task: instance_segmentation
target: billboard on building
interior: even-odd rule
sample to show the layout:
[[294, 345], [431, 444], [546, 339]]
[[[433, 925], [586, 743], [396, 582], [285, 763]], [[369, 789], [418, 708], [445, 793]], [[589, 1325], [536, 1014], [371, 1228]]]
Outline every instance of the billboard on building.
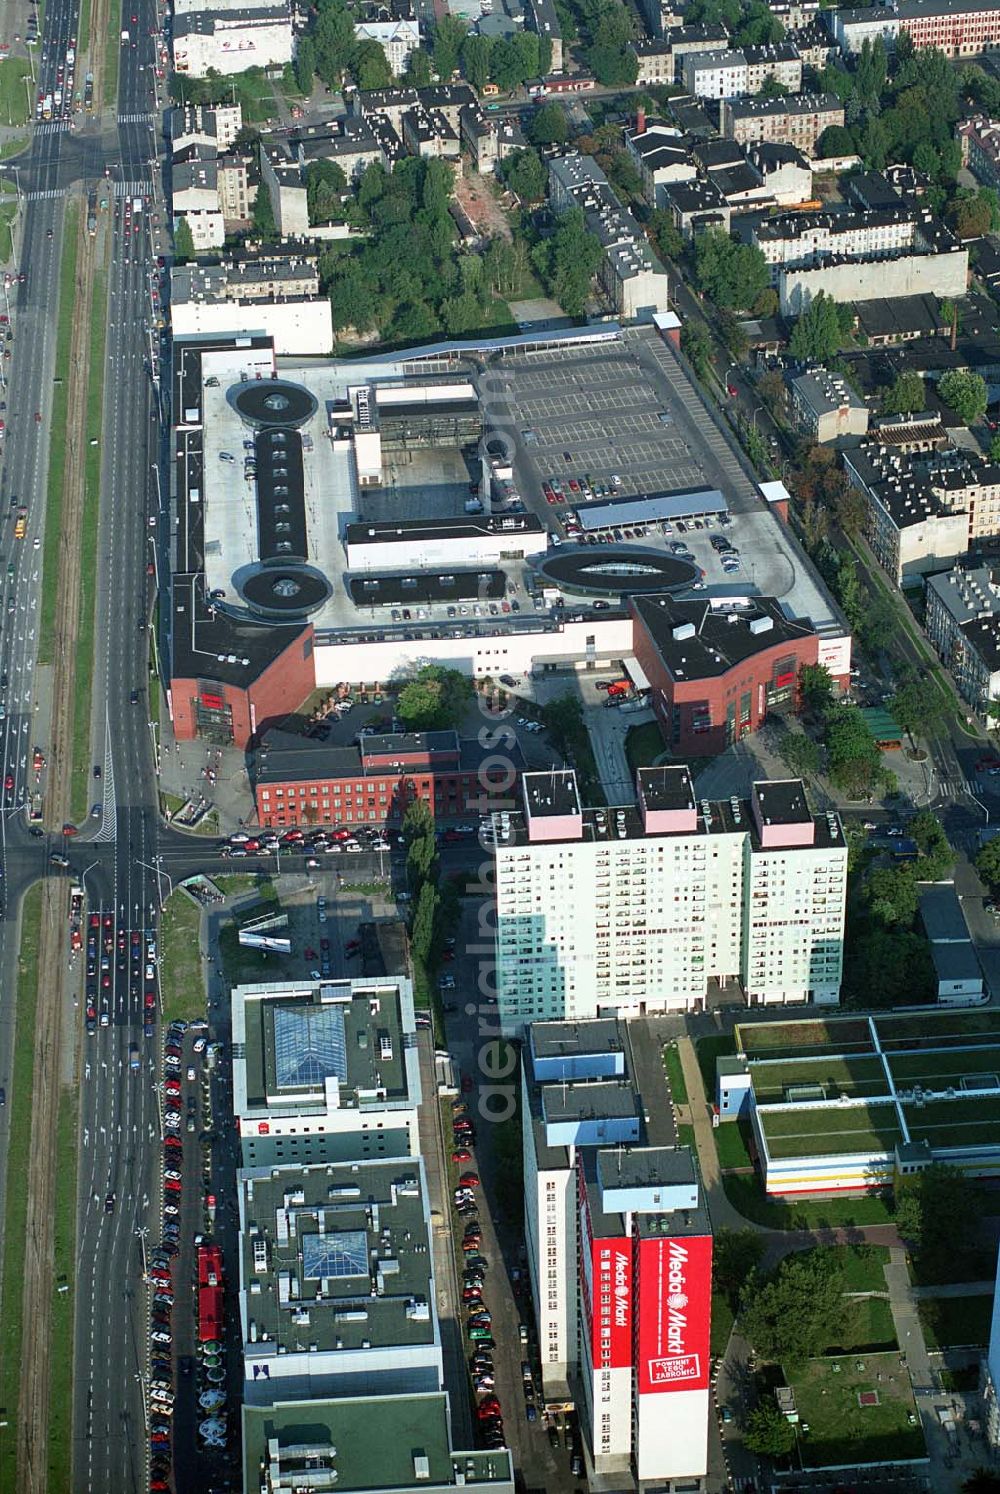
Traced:
[[638, 1389], [640, 1395], [708, 1388], [711, 1287], [711, 1235], [644, 1239], [639, 1243], [638, 1270]]
[[632, 1333], [633, 1311], [633, 1282], [632, 1241], [628, 1236], [593, 1240], [591, 1247], [591, 1279], [593, 1290], [591, 1341], [594, 1368], [615, 1369], [632, 1366], [633, 1358]]

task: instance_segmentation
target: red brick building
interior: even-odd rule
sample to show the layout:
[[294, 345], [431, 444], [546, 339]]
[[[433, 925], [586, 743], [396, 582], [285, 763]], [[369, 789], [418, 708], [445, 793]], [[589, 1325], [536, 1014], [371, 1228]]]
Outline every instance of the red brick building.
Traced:
[[651, 685], [650, 699], [669, 750], [686, 757], [714, 755], [759, 727], [771, 711], [795, 708], [800, 667], [818, 662], [819, 640], [808, 620], [787, 620], [774, 598], [753, 597], [744, 605], [728, 599], [689, 601], [657, 596], [633, 598], [630, 604], [634, 620], [634, 653]]
[[315, 688], [312, 624], [284, 627], [237, 622], [211, 614], [200, 599], [197, 578], [179, 577], [174, 580], [174, 623], [169, 701], [175, 737], [179, 742], [201, 737], [245, 749], [253, 737], [296, 710]]
[[476, 740], [459, 738], [453, 730], [427, 733], [361, 734], [360, 745], [330, 746], [282, 732], [273, 732], [262, 745], [253, 775], [257, 818], [262, 827], [363, 824], [376, 827], [400, 825], [408, 804], [419, 798], [429, 805], [436, 819], [468, 818], [514, 802], [523, 762], [519, 749], [485, 749]]

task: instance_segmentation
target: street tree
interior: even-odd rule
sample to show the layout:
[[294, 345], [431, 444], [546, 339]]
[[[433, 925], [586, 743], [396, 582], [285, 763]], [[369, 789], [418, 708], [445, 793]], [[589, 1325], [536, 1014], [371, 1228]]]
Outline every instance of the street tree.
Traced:
[[528, 129], [528, 138], [535, 147], [564, 143], [569, 137], [569, 126], [565, 110], [557, 101], [549, 101], [537, 109], [530, 122]]
[[873, 920], [885, 927], [899, 926], [905, 928], [912, 926], [919, 906], [918, 878], [913, 862], [904, 865], [892, 867], [877, 867], [872, 870], [864, 886], [864, 894]]
[[789, 351], [794, 358], [804, 362], [826, 363], [839, 352], [843, 341], [842, 325], [836, 301], [820, 291], [797, 320], [789, 340]]
[[706, 328], [702, 323], [690, 321], [684, 323], [681, 330], [681, 350], [688, 359], [700, 379], [706, 380], [712, 363], [712, 343]]
[[787, 1456], [795, 1445], [795, 1429], [772, 1399], [766, 1399], [753, 1408], [746, 1417], [743, 1441], [749, 1450], [764, 1457], [779, 1458]]
[[1000, 889], [1000, 836], [987, 842], [978, 852], [975, 858], [975, 867], [980, 878], [989, 889], [994, 892]]
[[302, 94], [308, 96], [312, 91], [316, 70], [316, 50], [312, 35], [306, 34], [298, 39], [294, 68], [297, 87]]
[[890, 710], [898, 725], [912, 737], [932, 733], [944, 714], [944, 700], [938, 688], [927, 678], [914, 680], [904, 685], [895, 693], [890, 703]]
[[799, 672], [799, 693], [803, 708], [818, 716], [824, 713], [834, 700], [834, 687], [833, 678], [828, 668], [820, 664], [803, 664]]
[[458, 66], [461, 52], [468, 29], [467, 24], [457, 16], [446, 12], [434, 22], [432, 51], [434, 66], [439, 79], [447, 83]]
[[427, 88], [431, 83], [433, 74], [431, 57], [423, 47], [417, 47], [408, 55], [406, 67], [406, 83], [413, 88]]
[[819, 771], [820, 763], [820, 749], [812, 738], [801, 732], [788, 731], [783, 735], [778, 748], [778, 754], [788, 770], [797, 777], [807, 777]]
[[941, 822], [933, 812], [926, 810], [919, 812], [908, 824], [909, 837], [914, 840], [921, 854], [918, 866], [921, 876], [927, 880], [940, 880], [947, 876], [955, 862], [955, 856]]
[[678, 260], [684, 252], [683, 239], [670, 214], [662, 209], [656, 209], [651, 214], [646, 226], [648, 234], [658, 255], [663, 259]]
[[760, 294], [768, 285], [770, 272], [761, 250], [753, 245], [737, 242], [721, 229], [710, 229], [696, 236], [694, 248], [695, 278], [698, 286], [720, 309], [743, 310], [752, 307]]

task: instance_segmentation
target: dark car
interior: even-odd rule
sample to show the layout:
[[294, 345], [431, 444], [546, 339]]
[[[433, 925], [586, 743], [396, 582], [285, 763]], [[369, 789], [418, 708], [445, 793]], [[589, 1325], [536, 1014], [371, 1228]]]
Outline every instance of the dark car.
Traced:
[[116, 1200], [116, 1196], [114, 1191], [109, 1191], [105, 1197], [104, 1208], [106, 1214], [110, 1214], [114, 1211]]

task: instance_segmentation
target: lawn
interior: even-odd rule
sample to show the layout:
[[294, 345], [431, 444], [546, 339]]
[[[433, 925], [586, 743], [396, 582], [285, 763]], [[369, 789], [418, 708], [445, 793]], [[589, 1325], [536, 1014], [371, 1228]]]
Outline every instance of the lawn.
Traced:
[[240, 909], [238, 920], [224, 924], [219, 933], [218, 953], [226, 982], [231, 985], [286, 979], [301, 973], [300, 963], [293, 958], [267, 951], [243, 947], [239, 943], [239, 926], [247, 921], [276, 910], [276, 895], [272, 887], [257, 888], [261, 899], [251, 906]]
[[96, 589], [102, 448], [89, 445], [91, 440], [99, 440], [103, 429], [104, 384], [107, 322], [107, 284], [105, 274], [97, 270], [94, 279], [89, 338], [85, 436], [88, 443], [85, 456], [83, 513], [80, 537], [80, 582], [79, 611], [75, 645], [75, 676], [77, 687], [74, 696], [71, 818], [81, 821], [86, 814], [90, 788], [91, 724], [91, 690], [96, 619]]
[[854, 1105], [842, 1110], [827, 1106], [815, 1110], [759, 1112], [769, 1153], [774, 1159], [815, 1155], [852, 1154], [891, 1150], [902, 1134], [893, 1106]]
[[856, 1246], [850, 1245], [832, 1247], [844, 1274], [844, 1290], [848, 1292], [886, 1292], [884, 1267], [889, 1261], [890, 1253], [888, 1247], [868, 1244]]
[[880, 1298], [863, 1298], [853, 1300], [849, 1305], [848, 1324], [841, 1343], [830, 1346], [830, 1351], [837, 1353], [851, 1353], [865, 1351], [889, 1351], [898, 1347], [893, 1320], [888, 1301]]
[[733, 1055], [736, 1051], [735, 1037], [729, 1034], [721, 1034], [701, 1038], [696, 1045], [696, 1053], [702, 1076], [706, 1100], [711, 1104], [715, 1102], [716, 1080], [716, 1062], [719, 1057]]
[[225, 80], [227, 87], [232, 86], [235, 91], [235, 100], [242, 105], [243, 125], [260, 123], [276, 114], [277, 106], [273, 86], [258, 66]]
[[967, 1099], [936, 1100], [924, 1109], [907, 1102], [903, 1106], [908, 1127], [915, 1142], [925, 1139], [934, 1147], [996, 1145], [1000, 1140], [1000, 1094], [996, 1098], [980, 1097]]
[[21, 126], [27, 123], [32, 116], [34, 104], [34, 92], [31, 86], [31, 68], [27, 58], [9, 57], [0, 62], [0, 124], [11, 126]]
[[956, 1088], [960, 1087], [958, 1081], [967, 1076], [974, 1084], [984, 1076], [1000, 1075], [1000, 1048], [993, 1046], [992, 1039], [988, 1045], [971, 1048], [960, 1047], [942, 1050], [929, 1050], [891, 1054], [888, 1059], [889, 1067], [897, 1084], [907, 1087], [913, 1087], [918, 1084], [925, 1088], [941, 1088], [944, 1081]]
[[160, 987], [164, 1020], [168, 1022], [176, 1018], [191, 1020], [204, 1016], [206, 1004], [204, 981], [199, 944], [199, 934], [201, 911], [182, 890], [175, 890], [165, 904], [161, 921], [160, 940]]
[[[908, 1373], [899, 1361], [898, 1352], [831, 1359], [811, 1360], [790, 1378], [800, 1418], [799, 1448], [803, 1464], [810, 1467], [877, 1462], [894, 1462], [924, 1456], [925, 1446], [920, 1424], [910, 1424], [916, 1413]], [[857, 1403], [860, 1392], [876, 1392], [879, 1404], [863, 1407]]]
[[254, 891], [265, 901], [277, 901], [277, 893], [270, 881], [266, 879], [266, 874], [237, 873], [211, 877], [214, 883], [226, 896], [231, 896]]
[[749, 1057], [765, 1056], [772, 1058], [818, 1057], [825, 1053], [841, 1056], [850, 1050], [870, 1054], [874, 1051], [867, 1022], [849, 1019], [784, 1021], [737, 1026], [736, 1030], [741, 1050]]
[[714, 1132], [719, 1165], [722, 1170], [745, 1168], [750, 1168], [753, 1164], [749, 1149], [749, 1144], [751, 1135], [749, 1121], [722, 1122]]
[[639, 768], [653, 765], [657, 758], [665, 753], [665, 745], [658, 724], [654, 722], [647, 722], [629, 729], [626, 738], [625, 748], [628, 761], [633, 773]]
[[992, 1297], [988, 1295], [961, 1297], [923, 1299], [918, 1302], [918, 1310], [928, 1350], [970, 1346], [984, 1346], [988, 1341], [992, 1310]]
[[0, 200], [0, 262], [6, 263], [10, 261], [13, 253], [13, 233], [12, 226], [16, 217], [17, 209], [17, 200], [5, 197]]
[[[56, 614], [60, 599], [58, 582], [59, 568], [59, 549], [62, 537], [64, 483], [66, 463], [66, 449], [64, 441], [52, 441], [49, 445], [47, 496], [43, 550], [43, 581], [40, 610], [38, 657], [40, 663], [52, 663]], [[60, 282], [55, 363], [57, 369], [68, 370], [70, 363], [70, 347], [75, 300], [75, 282], [77, 261], [79, 204], [72, 202], [66, 207], [60, 271]], [[69, 392], [66, 376], [53, 386], [50, 421], [52, 432], [62, 432], [66, 429]]]
[[724, 1190], [729, 1201], [745, 1217], [768, 1228], [779, 1229], [801, 1228], [810, 1230], [890, 1223], [894, 1216], [887, 1202], [875, 1194], [862, 1197], [790, 1203], [766, 1197], [756, 1177], [727, 1172], [723, 1177]]
[[9, 1129], [7, 1172], [9, 1186], [3, 1204], [5, 1211], [5, 1236], [0, 1314], [0, 1399], [10, 1435], [0, 1440], [0, 1490], [19, 1488], [16, 1457], [23, 1318], [23, 1283], [26, 1229], [27, 1191], [21, 1184], [28, 1174], [31, 1137], [35, 1023], [37, 997], [42, 888], [37, 883], [26, 895], [22, 908], [14, 1034], [10, 1076], [7, 1082]]
[[663, 1054], [664, 1067], [674, 1103], [684, 1105], [688, 1104], [689, 1098], [679, 1051], [675, 1043], [670, 1043], [664, 1047]]
[[[60, 1097], [56, 1154], [64, 1160], [58, 1168], [54, 1212], [54, 1271], [52, 1328], [54, 1341], [71, 1345], [73, 1331], [76, 1242], [77, 1168], [77, 1103], [74, 1089], [64, 1089]], [[49, 1489], [66, 1489], [71, 1486], [72, 1450], [72, 1428], [73, 1356], [69, 1353], [52, 1353], [50, 1368], [50, 1400], [48, 1449]]]
[[696, 1151], [695, 1129], [693, 1125], [681, 1123], [677, 1128], [677, 1145], [690, 1148], [692, 1152]]
[[5, 160], [16, 156], [28, 148], [29, 142], [28, 137], [15, 137], [0, 144], [0, 160]]

